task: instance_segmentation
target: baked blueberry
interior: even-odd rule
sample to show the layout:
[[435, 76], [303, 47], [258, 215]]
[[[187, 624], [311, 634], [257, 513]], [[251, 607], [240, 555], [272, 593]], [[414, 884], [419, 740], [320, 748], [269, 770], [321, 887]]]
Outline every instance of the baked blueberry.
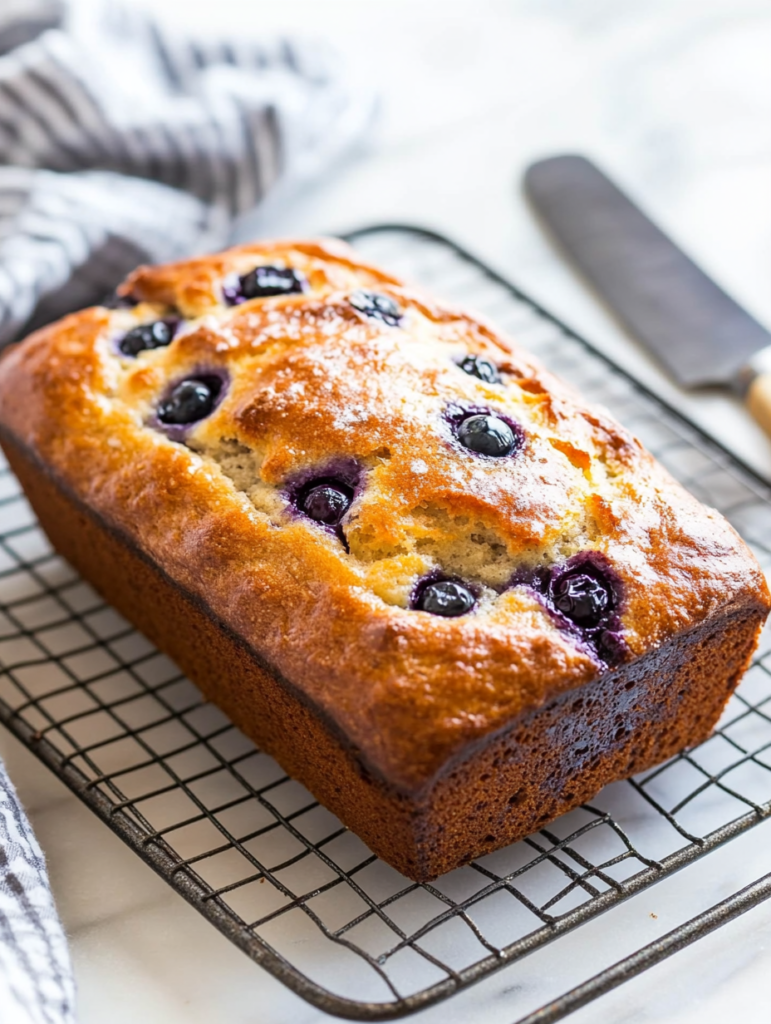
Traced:
[[141, 324], [127, 332], [118, 343], [118, 348], [125, 356], [136, 356], [142, 351], [164, 347], [168, 346], [172, 341], [179, 323], [177, 319], [168, 318], [159, 320], [146, 324]]
[[621, 630], [616, 628], [612, 630], [608, 629], [601, 632], [597, 644], [597, 648], [598, 652], [603, 659], [610, 664], [614, 664], [625, 660], [628, 654], [628, 649]]
[[169, 425], [186, 425], [200, 420], [211, 414], [222, 387], [222, 380], [215, 376], [202, 376], [184, 380], [176, 385], [158, 407], [158, 419], [163, 423]]
[[301, 493], [298, 506], [308, 517], [317, 522], [332, 526], [338, 525], [350, 506], [352, 499], [352, 490], [344, 484], [337, 482], [320, 482], [310, 486]]
[[471, 415], [462, 420], [457, 427], [457, 439], [465, 447], [479, 454], [497, 458], [507, 456], [514, 450], [517, 440], [511, 427], [503, 420], [492, 414], [480, 414]]
[[302, 293], [307, 289], [307, 280], [303, 274], [293, 268], [283, 268], [272, 266], [258, 266], [251, 271], [223, 285], [223, 294], [227, 302], [232, 305], [238, 304], [251, 299]]
[[564, 577], [555, 584], [553, 592], [554, 606], [576, 624], [589, 627], [598, 625], [610, 606], [611, 601], [609, 591], [603, 583], [592, 575], [578, 572]]
[[455, 617], [465, 614], [471, 610], [475, 603], [475, 598], [472, 592], [465, 586], [457, 582], [449, 580], [439, 580], [426, 584], [420, 592], [414, 606], [419, 610], [446, 617]]
[[349, 298], [350, 304], [357, 310], [370, 318], [377, 319], [390, 326], [399, 326], [403, 315], [402, 310], [393, 298], [383, 294], [364, 290], [360, 290], [353, 293]]
[[501, 378], [497, 369], [493, 363], [486, 359], [477, 355], [469, 354], [458, 362], [459, 368], [469, 375], [474, 376], [486, 383], [495, 384], [501, 383]]

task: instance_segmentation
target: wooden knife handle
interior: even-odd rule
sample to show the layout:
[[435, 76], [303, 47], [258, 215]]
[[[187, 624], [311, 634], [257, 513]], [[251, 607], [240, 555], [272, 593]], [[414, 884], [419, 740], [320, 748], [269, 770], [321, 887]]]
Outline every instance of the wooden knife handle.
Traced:
[[759, 373], [751, 383], [746, 394], [746, 405], [750, 413], [767, 435], [771, 438], [771, 372]]

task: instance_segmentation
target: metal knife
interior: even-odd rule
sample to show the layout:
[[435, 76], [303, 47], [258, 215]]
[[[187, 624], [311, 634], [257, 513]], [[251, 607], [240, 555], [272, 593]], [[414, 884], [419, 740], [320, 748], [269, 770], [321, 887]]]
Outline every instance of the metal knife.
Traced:
[[684, 389], [712, 385], [729, 385], [743, 398], [750, 413], [771, 438], [771, 333], [748, 313], [682, 251], [593, 163], [579, 155], [563, 155], [536, 162], [527, 169], [524, 181], [526, 194], [542, 219], [581, 272], [630, 332], [656, 355]]

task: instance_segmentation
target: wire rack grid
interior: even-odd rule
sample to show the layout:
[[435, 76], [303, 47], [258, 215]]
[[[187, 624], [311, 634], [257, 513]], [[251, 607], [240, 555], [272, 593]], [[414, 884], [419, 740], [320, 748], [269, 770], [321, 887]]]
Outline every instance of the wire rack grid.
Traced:
[[[248, 955], [321, 1010], [351, 1019], [394, 1019], [441, 1000], [562, 935], [761, 821], [771, 810], [771, 634], [765, 633], [753, 664], [710, 740], [637, 778], [608, 787], [592, 802], [511, 847], [486, 856], [430, 884], [414, 884], [374, 857], [364, 845], [226, 720], [172, 664], [115, 612], [52, 551], [6, 465], [0, 471], [0, 719], [155, 870]], [[350, 236], [367, 257], [446, 296], [480, 309], [590, 398], [611, 408], [685, 485], [728, 517], [754, 550], [764, 568], [771, 566], [771, 492], [758, 478], [511, 285], [448, 240], [416, 228], [383, 225]], [[556, 1001], [536, 1019], [553, 1021], [770, 895], [771, 880], [759, 883]]]

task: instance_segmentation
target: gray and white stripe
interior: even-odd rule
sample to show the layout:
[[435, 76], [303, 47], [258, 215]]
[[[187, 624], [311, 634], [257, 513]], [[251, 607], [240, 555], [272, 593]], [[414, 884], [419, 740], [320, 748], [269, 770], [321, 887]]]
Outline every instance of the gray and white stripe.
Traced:
[[4, 1024], [73, 1024], [75, 995], [73, 978], [66, 940], [57, 916], [48, 884], [44, 858], [4, 768], [0, 762], [0, 1018]]
[[316, 41], [195, 40], [168, 33], [144, 14], [106, 0], [74, 0], [64, 5], [45, 0], [2, 0], [0, 7], [0, 346], [40, 323], [97, 300], [140, 261], [159, 262], [224, 244], [232, 219], [255, 206], [280, 178], [303, 179], [327, 167], [367, 126], [373, 109], [365, 90], [350, 88], [338, 56]]

